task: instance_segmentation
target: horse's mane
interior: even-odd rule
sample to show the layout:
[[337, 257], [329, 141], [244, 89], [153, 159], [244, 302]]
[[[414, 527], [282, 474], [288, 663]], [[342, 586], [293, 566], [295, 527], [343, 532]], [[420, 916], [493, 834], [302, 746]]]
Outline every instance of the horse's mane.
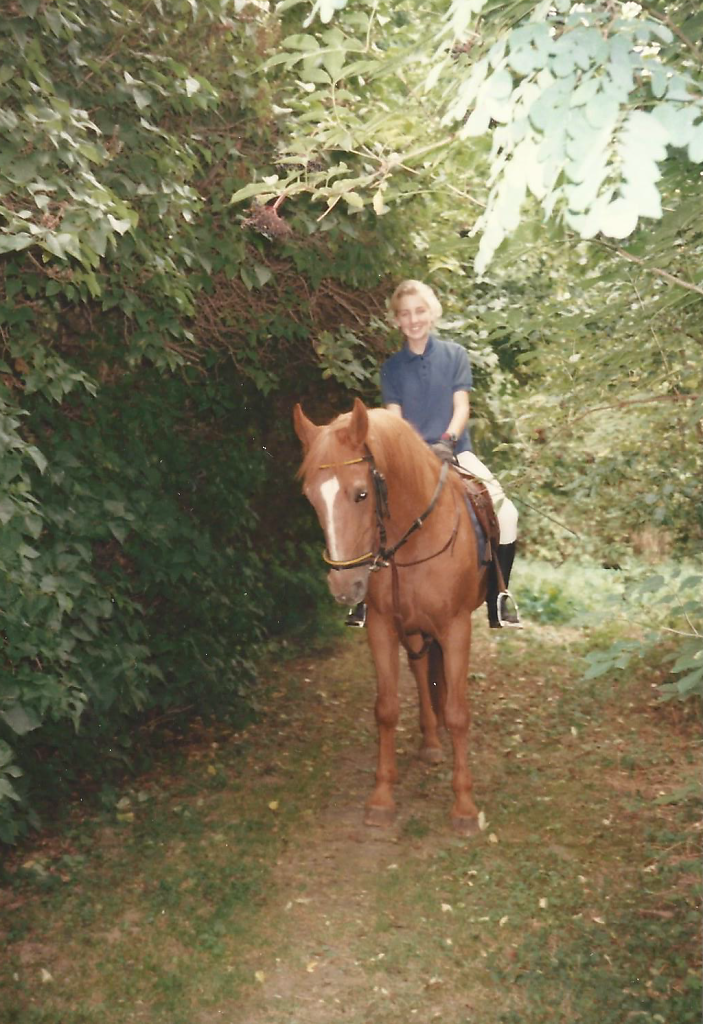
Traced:
[[[403, 479], [402, 487], [408, 495], [414, 491], [424, 492], [432, 481], [436, 482], [437, 470], [437, 461], [426, 444], [414, 428], [399, 416], [384, 409], [369, 409], [368, 413], [369, 425], [366, 444], [374, 459], [377, 468], [383, 474], [390, 485], [400, 475]], [[339, 416], [318, 433], [305, 456], [298, 475], [304, 477], [322, 465], [340, 463], [349, 457], [349, 451], [352, 444], [349, 434], [349, 429], [352, 413], [345, 413]]]

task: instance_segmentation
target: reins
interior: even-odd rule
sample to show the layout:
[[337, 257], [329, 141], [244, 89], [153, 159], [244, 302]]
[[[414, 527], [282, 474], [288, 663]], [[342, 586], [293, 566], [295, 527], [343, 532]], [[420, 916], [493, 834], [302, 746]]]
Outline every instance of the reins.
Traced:
[[411, 659], [418, 660], [424, 656], [433, 641], [432, 637], [425, 633], [422, 648], [415, 652], [410, 646], [400, 612], [400, 601], [398, 568], [417, 565], [437, 557], [453, 545], [457, 534], [459, 522], [459, 509], [449, 538], [442, 548], [430, 555], [412, 562], [396, 563], [395, 554], [425, 522], [434, 509], [447, 479], [449, 467], [448, 462], [442, 462], [439, 478], [433, 494], [427, 507], [421, 515], [417, 517], [396, 544], [386, 549], [386, 533], [384, 520], [390, 517], [385, 477], [376, 467], [372, 453], [367, 449], [367, 454], [354, 459], [320, 465], [318, 469], [327, 469], [367, 462], [369, 463], [375, 498], [375, 511], [380, 543], [378, 552], [369, 551], [353, 559], [342, 561], [331, 559], [324, 549], [323, 560], [333, 569], [338, 571], [368, 565], [371, 572], [390, 566], [392, 575], [392, 594], [394, 622], [399, 639]]

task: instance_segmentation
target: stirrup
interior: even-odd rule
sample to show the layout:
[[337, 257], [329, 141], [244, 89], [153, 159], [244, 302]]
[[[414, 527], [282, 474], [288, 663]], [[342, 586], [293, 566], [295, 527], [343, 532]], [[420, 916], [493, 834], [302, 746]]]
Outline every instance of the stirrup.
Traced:
[[364, 628], [366, 621], [366, 604], [362, 602], [350, 609], [346, 618], [345, 623], [346, 626], [358, 628]]
[[517, 604], [509, 591], [505, 590], [498, 595], [496, 608], [497, 612], [497, 626], [494, 628], [513, 628], [520, 629], [524, 628], [520, 620], [518, 608]]

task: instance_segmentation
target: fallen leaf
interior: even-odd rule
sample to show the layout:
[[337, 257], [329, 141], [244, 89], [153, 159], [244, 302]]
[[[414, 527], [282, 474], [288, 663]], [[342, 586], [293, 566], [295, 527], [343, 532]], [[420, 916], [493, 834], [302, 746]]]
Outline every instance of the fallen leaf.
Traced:
[[499, 921], [499, 926], [502, 927], [508, 922], [509, 918], [508, 916], [503, 916]]
[[450, 904], [446, 903], [442, 903], [441, 908], [443, 913], [453, 912], [453, 908]]
[[308, 963], [305, 970], [309, 973], [313, 973], [316, 969], [318, 965], [318, 961], [313, 960]]
[[539, 907], [542, 909], [546, 909], [548, 905], [548, 901], [547, 898], [540, 898], [539, 903]]
[[265, 979], [265, 972], [261, 970], [256, 971], [254, 976], [256, 981], [260, 983], [264, 983]]
[[41, 982], [44, 984], [49, 983], [53, 981], [53, 977], [49, 971], [44, 968], [40, 968], [40, 974]]
[[276, 811], [279, 809], [279, 801], [277, 800], [273, 800], [268, 803], [269, 810]]
[[208, 774], [213, 776], [217, 774], [217, 769], [212, 765], [208, 765], [207, 770]]
[[495, 833], [491, 833], [490, 835], [489, 833], [489, 842], [495, 844], [499, 841], [497, 836]]

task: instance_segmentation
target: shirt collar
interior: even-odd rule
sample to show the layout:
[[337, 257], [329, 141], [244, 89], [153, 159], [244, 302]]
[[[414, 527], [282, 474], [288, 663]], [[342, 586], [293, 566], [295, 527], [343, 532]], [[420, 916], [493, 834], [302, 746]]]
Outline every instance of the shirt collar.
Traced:
[[402, 350], [402, 352], [405, 360], [409, 362], [421, 358], [430, 356], [435, 346], [435, 336], [430, 332], [423, 354], [417, 354], [411, 351], [406, 341]]

